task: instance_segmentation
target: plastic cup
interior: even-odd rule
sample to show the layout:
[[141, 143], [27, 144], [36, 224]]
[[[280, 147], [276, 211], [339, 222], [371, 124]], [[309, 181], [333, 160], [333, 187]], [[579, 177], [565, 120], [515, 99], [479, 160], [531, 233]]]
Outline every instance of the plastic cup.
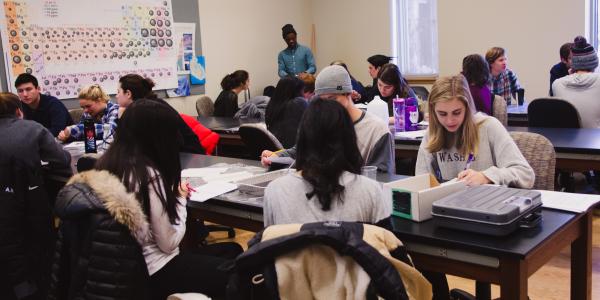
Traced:
[[375, 166], [363, 166], [361, 169], [361, 174], [373, 180], [376, 180], [377, 174], [377, 167]]

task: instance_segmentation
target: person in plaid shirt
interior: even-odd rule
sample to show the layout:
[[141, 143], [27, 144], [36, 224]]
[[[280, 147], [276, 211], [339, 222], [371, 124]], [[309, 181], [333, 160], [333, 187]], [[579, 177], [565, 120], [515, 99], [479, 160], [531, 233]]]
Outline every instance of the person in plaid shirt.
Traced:
[[80, 121], [79, 124], [68, 126], [58, 134], [58, 139], [64, 142], [84, 139], [84, 119], [91, 118], [94, 120], [95, 124], [96, 139], [100, 140], [103, 138], [104, 124], [109, 124], [110, 129], [109, 136], [113, 134], [117, 126], [118, 112], [119, 106], [115, 103], [109, 102], [109, 97], [102, 89], [99, 85], [96, 84], [83, 88], [78, 95], [80, 105], [84, 112]]
[[491, 77], [490, 87], [493, 94], [501, 96], [510, 104], [511, 97], [516, 98], [517, 90], [521, 88], [516, 74], [511, 70], [507, 68], [507, 60], [504, 49], [500, 47], [493, 47], [487, 51], [485, 57], [490, 67]]

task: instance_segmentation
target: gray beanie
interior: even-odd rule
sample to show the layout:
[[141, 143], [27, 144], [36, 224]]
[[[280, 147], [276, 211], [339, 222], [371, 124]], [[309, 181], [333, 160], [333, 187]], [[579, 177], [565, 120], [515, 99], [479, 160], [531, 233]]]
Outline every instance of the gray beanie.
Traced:
[[352, 92], [352, 87], [351, 80], [349, 74], [342, 66], [336, 65], [332, 65], [326, 67], [317, 75], [315, 83], [315, 95], [330, 94], [347, 94]]

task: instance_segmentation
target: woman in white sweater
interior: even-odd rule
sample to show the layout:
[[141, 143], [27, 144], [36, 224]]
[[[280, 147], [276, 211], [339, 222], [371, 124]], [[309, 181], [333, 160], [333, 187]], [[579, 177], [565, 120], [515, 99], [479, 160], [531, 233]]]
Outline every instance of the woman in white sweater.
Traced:
[[179, 252], [179, 245], [186, 231], [186, 200], [188, 193], [185, 183], [181, 185], [179, 151], [182, 139], [178, 131], [177, 115], [173, 115], [169, 107], [157, 101], [141, 99], [131, 104], [121, 118], [113, 144], [95, 165], [96, 169], [105, 170], [120, 178], [128, 193], [134, 193], [149, 221], [150, 229], [141, 245], [150, 276], [151, 290], [154, 299], [165, 299], [168, 295], [178, 292], [199, 292], [214, 297], [223, 297], [228, 278], [226, 272], [217, 268], [227, 260], [220, 257]]
[[470, 186], [490, 183], [523, 188], [532, 188], [535, 177], [534, 172], [506, 130], [497, 119], [481, 114], [477, 114], [467, 81], [462, 75], [439, 78], [434, 84], [429, 99], [430, 125], [428, 131], [423, 139], [419, 149], [416, 167], [416, 174], [432, 173], [439, 181], [445, 181], [457, 178]]

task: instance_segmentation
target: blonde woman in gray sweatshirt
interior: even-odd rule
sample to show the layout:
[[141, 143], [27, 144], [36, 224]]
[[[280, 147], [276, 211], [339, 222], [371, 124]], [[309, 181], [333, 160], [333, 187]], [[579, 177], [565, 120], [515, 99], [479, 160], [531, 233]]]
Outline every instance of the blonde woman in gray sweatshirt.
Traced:
[[521, 188], [532, 188], [535, 177], [534, 172], [502, 124], [496, 119], [476, 112], [473, 100], [469, 90], [468, 84], [463, 75], [439, 78], [433, 85], [428, 104], [430, 115], [429, 128], [420, 146], [416, 166], [416, 175], [431, 173], [440, 181], [446, 181], [456, 178], [463, 181], [470, 186], [485, 184], [496, 184]]

